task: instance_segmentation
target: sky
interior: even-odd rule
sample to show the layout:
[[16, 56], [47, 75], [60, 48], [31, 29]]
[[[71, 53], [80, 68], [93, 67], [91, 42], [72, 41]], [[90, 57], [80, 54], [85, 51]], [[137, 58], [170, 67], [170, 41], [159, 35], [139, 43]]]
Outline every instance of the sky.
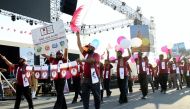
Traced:
[[142, 10], [143, 15], [147, 17], [148, 19], [151, 15], [152, 16], [155, 18], [156, 30], [156, 35], [158, 46], [160, 46], [166, 44], [170, 41], [173, 43], [180, 42], [180, 41], [185, 42], [187, 48], [189, 48], [190, 47], [189, 44], [190, 41], [188, 37], [189, 37], [189, 27], [190, 23], [189, 18], [190, 20], [190, 15], [188, 15], [189, 5], [189, 1], [187, 0], [123, 0], [125, 1], [133, 8], [137, 7], [135, 6], [140, 6]]
[[[142, 15], [149, 19], [151, 15], [154, 17], [156, 26], [156, 44], [158, 51], [162, 46], [180, 42], [185, 42], [186, 48], [190, 48], [189, 30], [190, 20], [190, 15], [188, 15], [189, 5], [189, 0], [122, 0], [129, 6], [136, 10], [137, 6], [141, 7]], [[126, 16], [99, 2], [99, 0], [78, 0], [78, 4], [77, 7], [84, 5], [84, 8], [81, 13], [79, 20], [79, 24], [102, 24], [107, 23], [118, 20], [125, 19]], [[130, 39], [130, 32], [129, 28], [125, 27], [126, 28], [120, 28], [103, 32], [100, 34], [93, 34], [90, 36], [82, 36], [82, 44], [86, 44], [90, 42], [94, 39], [99, 39], [100, 44], [97, 50], [101, 55], [105, 50], [109, 42], [113, 47], [116, 45], [116, 41], [119, 36], [124, 36]], [[31, 26], [24, 21], [20, 21], [12, 22], [9, 17], [7, 17], [0, 15], [0, 26], [15, 28], [19, 31], [20, 30], [25, 30], [29, 31], [36, 28], [41, 25]], [[32, 45], [32, 40], [30, 35], [26, 34], [21, 34], [18, 32], [0, 30], [0, 40], [7, 40], [14, 41], [18, 40], [21, 42], [25, 42]], [[69, 48], [74, 49], [77, 47], [76, 42], [76, 36], [72, 34], [68, 34], [69, 44]], [[60, 18], [65, 22], [70, 21], [71, 17], [67, 15], [63, 14]]]
[[[190, 48], [190, 41], [188, 37], [189, 37], [189, 30], [190, 20], [189, 22], [190, 16], [188, 15], [189, 5], [189, 1], [187, 0], [121, 0], [127, 3], [126, 4], [136, 10], [137, 6], [141, 7], [142, 15], [149, 19], [153, 15], [156, 27], [155, 33], [156, 32], [155, 37], [156, 35], [156, 46], [158, 51], [160, 51], [160, 48], [165, 45], [171, 46], [172, 44], [180, 42], [185, 42], [185, 44], [186, 48]], [[83, 21], [86, 24], [100, 24], [110, 22], [117, 20], [124, 19], [126, 18], [126, 16], [119, 13], [119, 12], [115, 11], [111, 8], [102, 4], [98, 2], [100, 1], [93, 0], [93, 1], [88, 9], [88, 11]], [[94, 37], [101, 39], [108, 42], [108, 43], [112, 43], [112, 45], [116, 45], [116, 40], [118, 36], [123, 35], [128, 38], [130, 37], [130, 33], [129, 28], [120, 29], [120, 28], [113, 31], [111, 30], [108, 32], [106, 32], [99, 34], [94, 35]], [[113, 40], [107, 40], [105, 39], [110, 39], [109, 37], [113, 38]], [[80, 4], [77, 5], [80, 6]]]

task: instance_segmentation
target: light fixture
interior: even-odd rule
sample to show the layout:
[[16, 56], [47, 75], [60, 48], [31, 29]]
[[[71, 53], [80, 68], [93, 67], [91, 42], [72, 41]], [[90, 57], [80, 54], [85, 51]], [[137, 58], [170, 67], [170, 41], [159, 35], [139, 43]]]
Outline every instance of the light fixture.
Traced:
[[31, 25], [33, 25], [33, 20], [30, 20], [29, 23]]
[[124, 2], [122, 2], [122, 6], [125, 6], [126, 3]]
[[137, 8], [136, 12], [140, 12], [141, 11], [141, 7], [137, 6]]
[[60, 20], [58, 19], [60, 18], [56, 17], [56, 21]]
[[16, 20], [16, 16], [14, 15], [12, 15], [11, 18], [12, 21], [15, 21]]
[[16, 18], [17, 20], [21, 19], [21, 17], [17, 16]]
[[115, 11], [117, 7], [115, 6], [113, 8]]

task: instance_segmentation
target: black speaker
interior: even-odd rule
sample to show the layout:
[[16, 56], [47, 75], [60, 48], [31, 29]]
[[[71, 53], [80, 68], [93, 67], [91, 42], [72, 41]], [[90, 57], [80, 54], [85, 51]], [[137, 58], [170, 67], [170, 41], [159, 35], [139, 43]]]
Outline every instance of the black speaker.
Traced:
[[134, 25], [142, 25], [142, 21], [137, 19], [134, 19]]
[[38, 56], [34, 55], [34, 65], [40, 65], [40, 56]]
[[74, 61], [79, 58], [80, 58], [80, 55], [79, 54], [69, 53], [68, 52], [68, 57], [70, 61]]
[[64, 13], [68, 14], [72, 16], [74, 12], [76, 9], [77, 4], [77, 0], [61, 0], [60, 3], [60, 11]]
[[[18, 64], [18, 62], [20, 58], [19, 47], [8, 46], [4, 45], [0, 45], [0, 54], [4, 55], [8, 60], [14, 64]], [[9, 68], [4, 61], [5, 60], [0, 59], [0, 68], [4, 68], [8, 70]], [[4, 74], [6, 78], [10, 78], [11, 76], [9, 72], [10, 71], [6, 72], [3, 72], [3, 74]]]

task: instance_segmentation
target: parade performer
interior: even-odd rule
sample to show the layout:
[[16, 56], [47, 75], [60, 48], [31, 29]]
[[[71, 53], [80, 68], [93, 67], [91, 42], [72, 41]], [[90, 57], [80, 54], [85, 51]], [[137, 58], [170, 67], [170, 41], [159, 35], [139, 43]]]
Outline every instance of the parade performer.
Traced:
[[100, 60], [100, 56], [99, 54], [94, 52], [95, 48], [95, 47], [90, 44], [87, 45], [89, 46], [85, 46], [89, 49], [86, 51], [84, 50], [81, 43], [80, 38], [80, 33], [78, 32], [76, 33], [77, 39], [77, 43], [80, 51], [83, 55], [86, 58], [84, 59], [78, 59], [78, 62], [84, 62], [84, 71], [83, 78], [81, 86], [82, 90], [82, 95], [83, 105], [84, 109], [89, 109], [89, 104], [90, 90], [91, 90], [94, 97], [95, 107], [95, 109], [100, 109], [100, 81], [99, 76], [100, 76], [99, 72], [98, 67]]
[[[67, 106], [64, 94], [64, 88], [66, 79], [65, 78], [61, 78], [60, 70], [59, 68], [60, 68], [59, 66], [57, 72], [58, 74], [58, 78], [55, 80], [54, 80], [56, 92], [57, 94], [57, 99], [56, 101], [53, 109], [67, 109]], [[61, 66], [60, 65], [60, 64], [67, 63], [67, 58], [68, 50], [69, 49], [65, 48], [64, 53], [60, 50], [56, 52], [56, 58], [55, 58], [51, 56], [45, 55], [47, 54], [42, 54], [42, 56], [43, 56], [49, 60], [50, 64], [55, 65]]]
[[25, 74], [26, 74], [27, 59], [24, 57], [20, 57], [19, 62], [18, 60], [18, 64], [14, 64], [12, 63], [7, 59], [6, 58], [6, 57], [0, 54], [1, 59], [3, 59], [8, 66], [14, 69], [15, 69], [16, 79], [17, 77], [16, 88], [16, 99], [14, 109], [19, 109], [22, 95], [24, 95], [29, 105], [29, 109], [33, 109], [33, 103], [31, 95], [31, 92], [29, 88], [30, 84], [29, 85], [29, 80], [26, 76]]

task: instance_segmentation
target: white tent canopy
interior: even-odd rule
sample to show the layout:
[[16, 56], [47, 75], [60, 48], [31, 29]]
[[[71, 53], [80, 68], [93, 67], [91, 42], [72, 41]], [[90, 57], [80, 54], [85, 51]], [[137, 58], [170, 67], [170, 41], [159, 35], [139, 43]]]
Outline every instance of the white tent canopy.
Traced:
[[2, 40], [0, 40], [0, 45], [12, 46], [17, 47], [31, 48], [33, 48], [33, 44], [25, 43], [18, 42], [14, 42]]
[[20, 47], [32, 47], [33, 45], [32, 38], [30, 34], [31, 30], [32, 29], [41, 26], [39, 25], [34, 25], [32, 26], [26, 23], [26, 21], [20, 21], [22, 20], [15, 21], [11, 21], [11, 18], [6, 16], [0, 15], [0, 44], [3, 45], [13, 46]]

